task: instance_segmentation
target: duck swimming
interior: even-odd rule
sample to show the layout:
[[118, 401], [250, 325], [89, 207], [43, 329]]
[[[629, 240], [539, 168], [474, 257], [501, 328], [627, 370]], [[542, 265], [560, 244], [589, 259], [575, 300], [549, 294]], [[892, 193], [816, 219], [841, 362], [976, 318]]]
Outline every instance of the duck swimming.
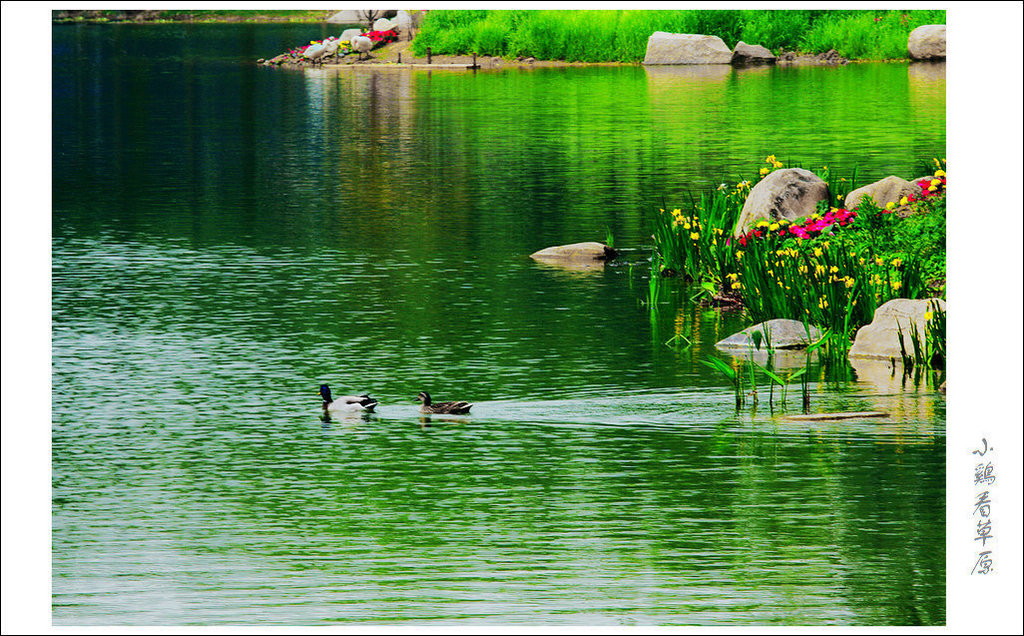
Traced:
[[332, 398], [331, 390], [327, 384], [321, 384], [319, 393], [323, 400], [323, 408], [325, 413], [330, 412], [356, 412], [361, 411], [372, 412], [379, 402], [367, 394], [356, 396], [340, 396], [336, 398]]
[[421, 402], [420, 412], [426, 414], [467, 414], [473, 405], [465, 401], [453, 401], [436, 403], [432, 403], [431, 396], [426, 391], [421, 391], [418, 395], [416, 399]]

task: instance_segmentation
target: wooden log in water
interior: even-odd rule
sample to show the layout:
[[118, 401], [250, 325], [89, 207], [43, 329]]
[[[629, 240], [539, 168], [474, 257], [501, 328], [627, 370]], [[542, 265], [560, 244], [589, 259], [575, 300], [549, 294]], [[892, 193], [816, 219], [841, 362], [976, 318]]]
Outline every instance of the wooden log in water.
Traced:
[[799, 415], [787, 416], [786, 419], [800, 421], [818, 421], [875, 418], [888, 417], [890, 414], [883, 412], [837, 412], [835, 413], [823, 413]]

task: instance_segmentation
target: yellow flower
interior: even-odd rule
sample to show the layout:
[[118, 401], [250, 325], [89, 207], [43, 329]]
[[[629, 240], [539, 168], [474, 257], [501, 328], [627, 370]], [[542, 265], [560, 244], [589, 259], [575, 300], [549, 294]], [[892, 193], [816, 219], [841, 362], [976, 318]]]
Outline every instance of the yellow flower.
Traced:
[[901, 283], [898, 281], [896, 281], [892, 283], [892, 286], [894, 290], [899, 290], [901, 287]]
[[942, 177], [946, 176], [946, 172], [942, 169], [938, 169], [934, 174], [935, 177]]
[[902, 263], [901, 259], [897, 258], [894, 258], [891, 262], [892, 267], [894, 267], [899, 268]]
[[891, 201], [886, 204], [885, 209], [888, 210], [893, 210], [895, 207], [896, 203]]
[[763, 167], [759, 170], [759, 174], [762, 176], [767, 175], [770, 171], [767, 167]]
[[765, 220], [762, 220], [757, 223], [757, 227], [761, 228], [762, 227], [767, 227], [769, 226], [769, 222]]
[[696, 232], [694, 232], [690, 234], [690, 238], [695, 241], [699, 239], [699, 234]]
[[845, 284], [846, 288], [850, 288], [855, 284], [855, 280], [851, 277], [847, 277], [845, 280]]
[[685, 231], [686, 230], [690, 230], [692, 226], [691, 225], [689, 222], [687, 222], [683, 225]]
[[908, 203], [908, 197], [905, 196], [900, 199], [899, 205], [900, 203], [900, 206], [906, 206]]
[[819, 248], [815, 248], [813, 252], [815, 257], [821, 257], [822, 253], [822, 250]]
[[941, 180], [936, 178], [936, 179], [931, 180], [930, 185], [933, 186], [937, 186], [941, 185]]
[[933, 185], [930, 185], [928, 189], [929, 192], [933, 192], [937, 191], [937, 186]]
[[774, 231], [778, 230], [780, 226], [779, 225], [778, 223], [773, 223], [769, 226], [769, 230]]
[[829, 269], [830, 273], [837, 273], [839, 270], [840, 269], [836, 266], [831, 266]]
[[737, 282], [733, 282], [731, 286], [732, 289], [737, 289], [741, 288], [741, 283]]
[[880, 257], [876, 257], [875, 262], [876, 266], [882, 266], [884, 263], [883, 259]]
[[772, 163], [776, 162], [776, 157], [774, 154], [770, 155], [765, 159], [766, 163], [772, 164]]

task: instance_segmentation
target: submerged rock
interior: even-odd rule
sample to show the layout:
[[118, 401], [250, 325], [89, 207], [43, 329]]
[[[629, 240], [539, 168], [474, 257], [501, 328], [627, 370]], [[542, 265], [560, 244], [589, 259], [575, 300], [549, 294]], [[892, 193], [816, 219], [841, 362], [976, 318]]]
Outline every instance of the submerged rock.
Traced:
[[609, 246], [596, 242], [579, 243], [546, 248], [530, 255], [530, 257], [538, 261], [549, 262], [588, 263], [606, 262], [612, 260], [617, 256], [617, 252]]
[[827, 183], [810, 171], [800, 168], [779, 169], [767, 176], [754, 186], [745, 202], [735, 229], [735, 236], [739, 236], [760, 220], [776, 221], [784, 217], [790, 221], [796, 221], [814, 213], [819, 201], [830, 202], [830, 195]]
[[920, 192], [920, 188], [914, 184], [899, 177], [891, 175], [885, 178], [852, 191], [845, 198], [844, 205], [849, 211], [857, 208], [864, 197], [870, 197], [878, 207], [883, 208], [889, 203], [899, 204], [902, 197], [906, 196], [910, 197]]
[[680, 34], [657, 31], [649, 37], [645, 58], [643, 64], [647, 65], [670, 64], [728, 64], [732, 61], [733, 53], [720, 37], [695, 34]]
[[902, 354], [898, 334], [902, 332], [907, 353], [913, 352], [911, 337], [911, 325], [915, 325], [919, 336], [924, 339], [926, 332], [925, 313], [933, 311], [933, 306], [944, 312], [946, 308], [946, 302], [941, 299], [892, 299], [876, 309], [872, 322], [859, 329], [849, 353], [849, 357], [854, 358], [861, 357], [902, 362]]
[[760, 331], [763, 335], [760, 350], [766, 350], [770, 344], [771, 349], [789, 350], [806, 348], [821, 337], [821, 332], [816, 326], [810, 326], [810, 340], [808, 336], [808, 331], [802, 322], [789, 319], [773, 319], [749, 327], [718, 342], [715, 346], [719, 348], [736, 348], [751, 349], [756, 348], [751, 334]]
[[933, 60], [946, 58], [946, 25], [923, 25], [913, 30], [908, 37], [908, 52], [911, 58], [917, 60]]

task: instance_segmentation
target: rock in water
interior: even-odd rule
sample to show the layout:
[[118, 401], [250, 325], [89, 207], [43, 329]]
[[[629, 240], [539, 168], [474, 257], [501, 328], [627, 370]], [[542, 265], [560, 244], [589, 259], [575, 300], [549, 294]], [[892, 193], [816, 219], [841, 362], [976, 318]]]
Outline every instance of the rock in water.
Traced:
[[777, 58], [769, 49], [759, 45], [750, 45], [741, 41], [736, 44], [731, 61], [735, 65], [774, 64]]
[[919, 336], [923, 339], [926, 333], [925, 313], [936, 309], [945, 312], [947, 303], [941, 299], [892, 299], [876, 309], [871, 323], [859, 329], [849, 353], [850, 358], [858, 357], [902, 361], [902, 356], [898, 333], [902, 332], [907, 353], [911, 354], [913, 350], [911, 338], [911, 324], [915, 325]]
[[612, 260], [617, 256], [617, 252], [609, 246], [596, 242], [579, 243], [546, 248], [530, 255], [533, 259], [546, 262], [562, 262], [591, 263], [604, 262]]
[[946, 58], [946, 25], [923, 25], [913, 30], [908, 37], [908, 52], [911, 58], [917, 60], [938, 60]]
[[810, 171], [799, 168], [778, 169], [764, 178], [753, 187], [744, 204], [734, 234], [738, 237], [760, 220], [774, 221], [785, 218], [792, 222], [803, 218], [815, 212], [817, 203], [821, 201], [830, 202], [830, 195], [827, 183]]
[[719, 36], [711, 36], [695, 34], [677, 34], [658, 31], [652, 34], [649, 38], [645, 58], [642, 64], [649, 65], [674, 64], [731, 64], [733, 53]]
[[751, 335], [759, 330], [763, 335], [760, 350], [768, 350], [768, 343], [774, 349], [800, 349], [807, 348], [811, 343], [821, 338], [821, 330], [814, 326], [810, 326], [810, 339], [803, 323], [795, 320], [787, 319], [773, 319], [747, 328], [718, 342], [715, 346], [721, 348], [756, 348]]

